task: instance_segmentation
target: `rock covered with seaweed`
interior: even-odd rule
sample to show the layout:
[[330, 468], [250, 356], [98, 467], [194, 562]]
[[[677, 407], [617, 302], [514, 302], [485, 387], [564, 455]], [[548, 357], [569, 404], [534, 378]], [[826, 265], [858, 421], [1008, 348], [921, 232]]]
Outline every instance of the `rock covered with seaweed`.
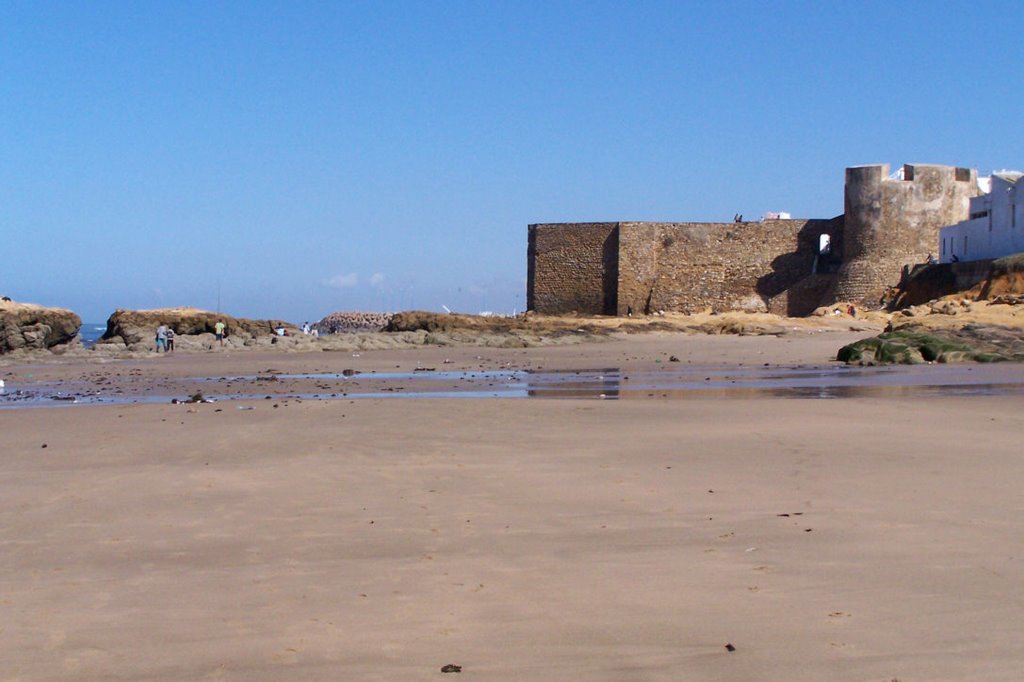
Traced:
[[1024, 329], [989, 325], [969, 324], [959, 328], [932, 328], [917, 324], [907, 324], [874, 337], [855, 342], [841, 348], [837, 355], [838, 360], [852, 364], [866, 365], [887, 364], [902, 364], [971, 362], [1024, 361]]
[[892, 300], [893, 311], [884, 333], [843, 347], [837, 354], [837, 359], [852, 364], [911, 364], [925, 362], [1024, 362], [1024, 254], [1016, 254], [991, 261], [978, 261], [916, 267], [905, 279]]

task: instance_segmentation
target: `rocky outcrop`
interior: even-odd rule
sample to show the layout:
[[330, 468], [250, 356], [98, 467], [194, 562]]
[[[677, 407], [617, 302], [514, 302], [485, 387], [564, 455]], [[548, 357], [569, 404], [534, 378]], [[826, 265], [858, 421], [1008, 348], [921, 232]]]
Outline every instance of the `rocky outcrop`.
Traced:
[[[495, 334], [503, 334], [517, 330], [538, 328], [536, 324], [527, 323], [525, 317], [505, 317], [497, 315], [467, 315], [454, 312], [428, 312], [421, 310], [410, 310], [402, 312], [395, 312], [384, 332], [416, 332], [422, 330], [426, 332], [483, 332]], [[559, 327], [557, 323], [552, 327]]]
[[290, 335], [302, 334], [294, 325], [278, 320], [256, 320], [241, 318], [193, 308], [166, 308], [146, 310], [132, 310], [118, 309], [108, 318], [106, 331], [96, 345], [119, 344], [131, 350], [141, 350], [152, 349], [155, 344], [155, 331], [160, 324], [165, 324], [175, 331], [176, 343], [188, 342], [181, 337], [195, 337], [207, 335], [207, 341], [214, 335], [216, 322], [221, 321], [226, 325], [226, 343], [233, 345], [250, 345], [260, 337], [270, 337], [275, 335], [275, 328], [282, 325]]
[[317, 330], [319, 334], [329, 334], [359, 332], [379, 332], [385, 330], [393, 317], [393, 313], [351, 312], [336, 312], [326, 316], [314, 324], [313, 328]]
[[[1024, 253], [992, 261], [980, 261], [916, 267], [902, 289], [904, 305], [891, 314], [885, 333], [859, 341], [839, 349], [837, 359], [853, 364], [913, 364], [923, 362], [965, 362], [1024, 361]], [[930, 295], [936, 297], [923, 303], [908, 305], [913, 301]], [[973, 286], [966, 286], [973, 279]]]
[[511, 318], [492, 316], [480, 316], [466, 315], [454, 313], [450, 314], [421, 311], [407, 311], [394, 314], [384, 331], [391, 332], [408, 332], [422, 330], [429, 332], [470, 331], [505, 332], [523, 328], [523, 320], [516, 318]]
[[956, 362], [971, 362], [1024, 361], [1024, 329], [1002, 326], [972, 324], [957, 328], [931, 328], [921, 325], [904, 325], [875, 337], [861, 340], [843, 347], [838, 353], [837, 359], [850, 364], [866, 365], [887, 364], [917, 364], [925, 362], [951, 363]]
[[58, 353], [78, 344], [78, 333], [81, 326], [81, 318], [71, 311], [63, 308], [49, 308], [32, 304], [18, 303], [5, 297], [0, 303], [0, 353], [22, 350], [47, 350]]

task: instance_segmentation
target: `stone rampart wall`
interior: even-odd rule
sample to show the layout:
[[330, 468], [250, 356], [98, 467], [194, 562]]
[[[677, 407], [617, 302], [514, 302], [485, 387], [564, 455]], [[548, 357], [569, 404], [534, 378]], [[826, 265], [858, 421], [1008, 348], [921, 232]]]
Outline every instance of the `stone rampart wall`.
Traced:
[[[877, 305], [884, 294], [900, 280], [903, 269], [924, 261], [937, 250], [939, 228], [967, 218], [970, 198], [978, 194], [977, 173], [972, 169], [907, 163], [899, 177], [889, 177], [887, 165], [853, 167], [846, 170], [845, 215], [829, 220], [773, 220], [754, 223], [668, 223], [634, 222], [530, 225], [528, 280], [528, 306], [538, 312], [557, 313], [570, 312], [623, 314], [659, 311], [762, 310], [791, 315], [806, 315], [817, 307], [843, 301]], [[832, 247], [828, 255], [819, 254], [819, 237], [829, 233]]]
[[573, 312], [592, 314], [615, 314], [615, 289], [617, 274], [617, 245], [618, 223], [578, 223], [574, 224], [538, 224], [529, 226], [527, 297], [527, 308], [543, 313], [558, 314]]
[[[814, 273], [820, 235], [832, 235], [834, 248], [841, 242], [842, 220], [772, 220], [746, 223], [620, 223], [619, 240], [618, 313], [623, 314], [662, 310], [688, 313], [706, 310], [766, 310], [779, 307], [772, 301]], [[786, 301], [784, 313], [799, 314], [789, 310], [791, 302]]]
[[794, 315], [807, 314], [819, 305], [821, 296], [831, 280], [824, 260], [818, 258], [819, 236], [830, 234], [835, 255], [842, 246], [842, 217], [831, 220], [778, 220], [744, 223], [664, 223], [638, 222], [530, 225], [528, 281], [528, 307], [541, 313], [641, 314], [662, 310], [688, 313], [706, 310], [763, 310]]

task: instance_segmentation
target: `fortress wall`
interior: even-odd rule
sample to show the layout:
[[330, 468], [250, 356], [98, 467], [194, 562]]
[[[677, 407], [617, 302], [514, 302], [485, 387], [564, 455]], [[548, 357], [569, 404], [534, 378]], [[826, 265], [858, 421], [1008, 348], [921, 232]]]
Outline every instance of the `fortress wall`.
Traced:
[[[531, 225], [529, 229], [528, 308], [547, 313], [629, 314], [658, 311], [759, 310], [798, 316], [838, 301], [875, 304], [888, 289], [898, 283], [906, 266], [926, 261], [928, 253], [937, 253], [939, 229], [967, 218], [970, 198], [979, 194], [976, 171], [948, 166], [907, 164], [902, 179], [890, 179], [888, 164], [846, 168], [845, 214], [829, 220], [778, 220], [753, 223], [674, 223], [628, 222]], [[820, 235], [831, 235], [832, 254], [819, 258]]]
[[528, 232], [527, 308], [544, 314], [559, 314], [573, 312], [592, 314], [616, 314], [616, 285], [618, 269], [618, 223], [530, 224]]
[[847, 168], [846, 173], [845, 210], [845, 259], [828, 301], [876, 301], [887, 288], [898, 283], [904, 266], [924, 262], [929, 253], [936, 254], [940, 227], [967, 219], [969, 212], [969, 198], [978, 194], [976, 171], [946, 166], [908, 164], [904, 166], [904, 179], [890, 179], [888, 164]]
[[631, 313], [642, 314], [650, 310], [658, 309], [649, 304], [651, 292], [655, 286], [658, 274], [659, 253], [662, 247], [657, 241], [668, 223], [654, 223], [628, 222], [620, 224], [618, 238], [619, 264], [617, 286], [617, 314], [624, 315]]
[[804, 291], [803, 296], [814, 300], [791, 300], [786, 291], [812, 275], [820, 234], [831, 234], [834, 250], [842, 245], [842, 220], [777, 220], [754, 223], [619, 223], [618, 314], [658, 311], [695, 312], [705, 310], [774, 310], [788, 314], [805, 314], [816, 307], [823, 288], [820, 282]]

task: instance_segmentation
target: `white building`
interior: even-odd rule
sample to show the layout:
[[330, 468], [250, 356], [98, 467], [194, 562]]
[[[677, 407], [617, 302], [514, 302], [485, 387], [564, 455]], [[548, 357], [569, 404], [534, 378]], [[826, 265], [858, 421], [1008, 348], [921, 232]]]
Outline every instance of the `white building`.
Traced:
[[1024, 251], [1024, 173], [1013, 171], [1000, 171], [987, 178], [979, 178], [979, 185], [985, 193], [970, 199], [970, 219], [940, 229], [939, 261], [945, 263], [955, 260], [964, 261], [997, 258]]

